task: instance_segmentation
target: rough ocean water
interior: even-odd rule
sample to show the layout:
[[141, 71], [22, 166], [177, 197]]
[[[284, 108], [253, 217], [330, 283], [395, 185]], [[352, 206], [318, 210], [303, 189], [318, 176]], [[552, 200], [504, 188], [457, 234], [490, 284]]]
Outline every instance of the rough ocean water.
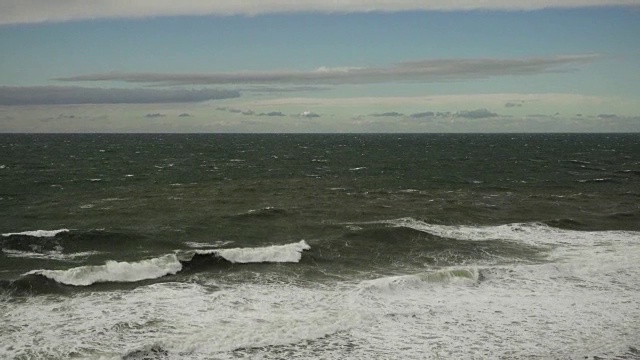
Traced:
[[21, 359], [640, 359], [640, 134], [317, 135], [58, 135], [0, 135], [0, 358]]

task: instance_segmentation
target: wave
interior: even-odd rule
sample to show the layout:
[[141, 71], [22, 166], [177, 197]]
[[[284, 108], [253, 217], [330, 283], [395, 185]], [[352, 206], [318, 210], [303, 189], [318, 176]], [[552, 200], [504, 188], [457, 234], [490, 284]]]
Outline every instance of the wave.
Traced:
[[2, 249], [2, 253], [9, 257], [22, 258], [42, 259], [53, 260], [72, 260], [78, 258], [84, 258], [98, 254], [101, 252], [95, 251], [90, 251], [71, 253], [66, 254], [59, 251], [37, 252], [22, 251], [16, 250], [6, 249]]
[[147, 235], [139, 233], [123, 232], [112, 232], [103, 230], [78, 230], [60, 229], [58, 230], [42, 230], [8, 233], [4, 234], [0, 239], [0, 247], [5, 254], [18, 252], [40, 254], [39, 257], [51, 256], [53, 258], [57, 254], [68, 253], [66, 254], [81, 253], [89, 251], [110, 252], [114, 247], [119, 248], [124, 248], [138, 242], [146, 239]]
[[360, 290], [379, 292], [386, 292], [398, 290], [410, 289], [437, 284], [448, 284], [471, 285], [478, 283], [481, 278], [480, 272], [476, 269], [451, 269], [432, 272], [424, 272], [416, 274], [408, 275], [385, 277], [372, 280], [363, 281], [359, 285]]
[[63, 250], [62, 242], [64, 235], [70, 231], [66, 229], [58, 230], [41, 230], [2, 234], [0, 241], [0, 253], [10, 254], [20, 252], [24, 253], [43, 254], [60, 254]]
[[213, 243], [192, 242], [185, 242], [184, 244], [192, 248], [198, 249], [203, 248], [219, 248], [230, 244], [234, 242], [232, 241], [217, 241]]
[[594, 178], [592, 179], [584, 179], [576, 180], [577, 182], [582, 183], [606, 183], [615, 182], [615, 180], [611, 178]]
[[384, 220], [370, 223], [386, 224], [386, 226], [408, 228], [440, 237], [465, 241], [484, 241], [501, 240], [538, 247], [567, 244], [585, 245], [598, 244], [604, 241], [636, 241], [640, 232], [628, 231], [583, 231], [555, 228], [543, 223], [514, 223], [501, 225], [483, 226], [443, 225], [431, 224], [411, 218], [401, 218], [390, 220]]
[[235, 215], [233, 217], [245, 218], [246, 217], [272, 217], [285, 215], [288, 213], [285, 209], [273, 207], [272, 206], [268, 206], [263, 208], [257, 209], [251, 209], [246, 212]]
[[12, 233], [3, 233], [2, 236], [4, 237], [19, 236], [42, 237], [55, 237], [57, 234], [67, 232], [71, 231], [68, 229], [60, 229], [58, 230], [40, 230], [28, 231]]
[[171, 254], [160, 257], [131, 263], [129, 262], [107, 261], [104, 265], [82, 266], [64, 270], [34, 270], [24, 274], [25, 276], [32, 275], [38, 275], [46, 277], [62, 284], [76, 286], [86, 286], [102, 282], [135, 282], [149, 279], [153, 279], [176, 273], [182, 269], [182, 265], [175, 254]]
[[169, 353], [166, 349], [164, 349], [160, 343], [153, 343], [155, 344], [144, 346], [139, 349], [129, 351], [124, 355], [122, 356], [122, 360], [127, 360], [158, 359], [164, 359], [168, 357]]
[[308, 244], [303, 240], [296, 243], [255, 248], [244, 248], [188, 251], [184, 253], [169, 254], [160, 257], [133, 262], [108, 261], [103, 265], [92, 265], [77, 267], [65, 270], [33, 270], [22, 275], [25, 276], [33, 275], [42, 276], [62, 284], [74, 286], [88, 286], [96, 283], [113, 282], [134, 282], [159, 278], [169, 275], [174, 275], [186, 268], [192, 269], [201, 263], [209, 261], [246, 264], [247, 263], [270, 263], [299, 262], [302, 256], [302, 251], [311, 249]]
[[283, 245], [275, 245], [267, 247], [251, 248], [218, 249], [212, 250], [196, 250], [195, 253], [199, 255], [214, 255], [222, 258], [232, 263], [260, 263], [267, 262], [276, 263], [299, 262], [302, 256], [302, 251], [311, 249], [310, 247], [303, 239], [300, 242]]

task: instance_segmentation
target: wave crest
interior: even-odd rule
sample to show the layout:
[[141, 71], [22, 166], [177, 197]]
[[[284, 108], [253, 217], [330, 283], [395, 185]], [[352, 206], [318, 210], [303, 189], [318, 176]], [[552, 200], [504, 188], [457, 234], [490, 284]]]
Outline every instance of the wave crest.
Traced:
[[154, 279], [169, 275], [173, 275], [181, 271], [184, 267], [188, 268], [193, 266], [192, 262], [196, 257], [213, 256], [229, 263], [298, 263], [302, 256], [302, 251], [311, 249], [309, 245], [303, 240], [299, 242], [283, 245], [276, 245], [267, 247], [202, 250], [191, 251], [185, 254], [170, 254], [155, 258], [132, 262], [107, 261], [104, 265], [93, 265], [77, 267], [65, 270], [32, 270], [22, 276], [36, 275], [45, 277], [62, 284], [76, 286], [88, 286], [96, 283], [109, 282], [135, 282], [143, 280]]
[[375, 223], [384, 224], [393, 227], [404, 227], [444, 238], [466, 241], [481, 241], [504, 240], [534, 246], [542, 246], [576, 244], [585, 245], [599, 243], [605, 240], [614, 241], [634, 241], [640, 233], [631, 231], [618, 231], [614, 230], [604, 231], [581, 231], [557, 228], [541, 223], [515, 223], [500, 225], [487, 226], [443, 225], [431, 224], [411, 218], [400, 218], [392, 220], [384, 220]]
[[197, 250], [195, 253], [199, 255], [215, 255], [223, 258], [232, 263], [257, 263], [270, 262], [274, 263], [299, 262], [302, 256], [302, 251], [311, 249], [310, 247], [303, 239], [299, 242], [283, 245], [275, 245], [267, 247], [249, 248], [218, 249], [212, 250]]
[[102, 282], [134, 282], [143, 280], [159, 278], [171, 274], [175, 274], [182, 269], [182, 265], [174, 254], [170, 254], [161, 257], [134, 262], [126, 262], [108, 261], [103, 265], [77, 267], [65, 270], [33, 270], [24, 275], [40, 275], [56, 281], [63, 284], [75, 286], [86, 286]]
[[45, 237], [53, 237], [57, 235], [59, 233], [69, 232], [71, 230], [67, 229], [59, 229], [57, 230], [40, 230], [28, 231], [12, 233], [3, 233], [2, 235], [3, 237], [18, 236]]
[[480, 278], [480, 272], [476, 269], [452, 269], [448, 270], [442, 270], [434, 272], [425, 272], [416, 274], [408, 275], [385, 277], [372, 280], [368, 280], [361, 282], [359, 286], [361, 290], [365, 290], [377, 292], [392, 292], [396, 290], [410, 289], [437, 284], [449, 284], [472, 285], [477, 283]]

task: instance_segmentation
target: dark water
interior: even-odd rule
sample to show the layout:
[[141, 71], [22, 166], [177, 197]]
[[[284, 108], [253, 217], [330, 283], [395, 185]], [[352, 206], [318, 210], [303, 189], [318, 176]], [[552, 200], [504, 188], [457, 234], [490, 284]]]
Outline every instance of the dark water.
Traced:
[[[640, 310], [628, 302], [637, 295], [640, 222], [640, 134], [425, 135], [342, 135], [0, 135], [0, 281], [8, 323], [17, 328], [0, 332], [0, 339], [19, 343], [0, 349], [0, 356], [24, 358], [110, 357], [203, 358], [397, 358], [444, 358], [553, 357], [549, 351], [564, 356], [636, 356]], [[121, 319], [94, 337], [79, 337], [75, 342], [52, 340], [61, 328], [76, 336], [83, 328], [68, 321], [106, 326], [101, 316], [91, 312], [93, 297], [105, 299], [103, 313], [142, 306], [131, 299], [166, 299], [167, 310], [159, 314]], [[502, 306], [472, 321], [491, 320], [494, 334], [485, 339], [442, 307], [443, 314], [435, 314], [438, 297], [472, 310], [491, 293], [501, 293]], [[199, 339], [193, 321], [204, 315], [188, 312], [188, 326], [167, 320], [172, 307], [182, 307], [185, 301], [174, 301], [179, 293], [197, 302], [185, 308], [214, 310], [236, 320], [216, 319], [215, 326], [232, 335]], [[615, 314], [597, 314], [593, 302], [582, 303], [597, 331], [581, 322], [586, 318], [574, 309], [586, 298], [608, 300]], [[24, 315], [37, 306], [47, 315], [62, 311], [60, 322], [39, 322]], [[553, 313], [539, 311], [557, 296], [564, 297]], [[550, 350], [535, 343], [548, 335], [556, 339]], [[314, 310], [336, 318], [328, 324], [313, 317]], [[381, 345], [372, 334], [384, 323], [386, 327]], [[474, 346], [461, 351], [455, 342], [466, 337]], [[310, 315], [293, 305], [300, 300], [313, 308]], [[357, 302], [357, 320], [344, 315], [355, 313], [343, 304]], [[538, 315], [530, 323], [519, 317], [528, 310]], [[434, 325], [442, 326], [433, 337], [421, 338]], [[211, 299], [226, 296], [230, 299], [212, 306]], [[440, 293], [426, 301], [420, 292]], [[414, 308], [406, 319], [397, 311]], [[504, 314], [511, 314], [512, 322], [501, 324]], [[527, 292], [540, 296], [523, 302]], [[574, 337], [569, 328], [583, 325]], [[262, 300], [271, 306], [255, 310]], [[60, 231], [47, 233], [24, 233], [37, 230]], [[283, 331], [289, 327], [300, 330], [294, 334]], [[63, 311], [65, 303], [78, 310]], [[486, 305], [473, 314], [489, 311]]]

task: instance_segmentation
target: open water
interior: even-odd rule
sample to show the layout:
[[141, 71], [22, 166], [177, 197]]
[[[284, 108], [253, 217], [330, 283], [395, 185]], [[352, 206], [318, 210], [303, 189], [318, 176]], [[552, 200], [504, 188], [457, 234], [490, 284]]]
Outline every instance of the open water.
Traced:
[[0, 359], [497, 359], [635, 359], [640, 357], [640, 134], [428, 135], [58, 135], [0, 135]]

